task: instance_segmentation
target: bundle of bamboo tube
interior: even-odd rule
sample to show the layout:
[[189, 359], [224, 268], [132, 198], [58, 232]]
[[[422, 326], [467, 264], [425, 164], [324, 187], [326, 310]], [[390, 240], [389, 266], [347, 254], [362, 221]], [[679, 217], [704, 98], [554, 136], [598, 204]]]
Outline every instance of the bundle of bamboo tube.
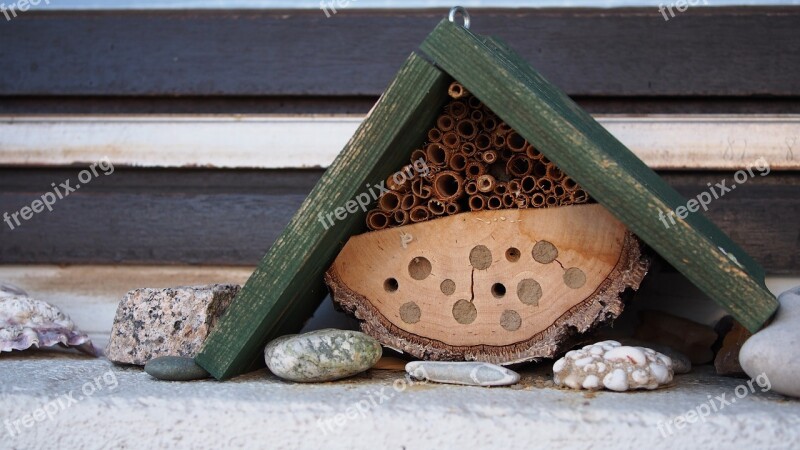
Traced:
[[427, 176], [416, 174], [400, 185], [391, 175], [386, 184], [389, 190], [380, 197], [376, 208], [367, 214], [368, 229], [375, 230], [420, 222], [465, 211], [510, 208], [546, 208], [591, 202], [590, 197], [580, 186], [471, 94], [459, 82], [452, 82], [447, 91], [451, 98], [427, 134], [425, 142], [411, 153], [412, 164], [422, 159], [427, 167]]

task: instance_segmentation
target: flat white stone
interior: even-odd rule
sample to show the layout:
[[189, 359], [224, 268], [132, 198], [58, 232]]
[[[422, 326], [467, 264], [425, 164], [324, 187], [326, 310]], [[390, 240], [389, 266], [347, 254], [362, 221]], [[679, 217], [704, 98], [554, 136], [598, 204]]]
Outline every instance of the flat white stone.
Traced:
[[478, 386], [499, 386], [516, 384], [520, 378], [519, 374], [509, 369], [493, 364], [481, 362], [453, 362], [431, 361], [414, 361], [408, 363], [405, 368], [407, 373], [412, 377], [418, 380], [427, 380], [442, 383]]

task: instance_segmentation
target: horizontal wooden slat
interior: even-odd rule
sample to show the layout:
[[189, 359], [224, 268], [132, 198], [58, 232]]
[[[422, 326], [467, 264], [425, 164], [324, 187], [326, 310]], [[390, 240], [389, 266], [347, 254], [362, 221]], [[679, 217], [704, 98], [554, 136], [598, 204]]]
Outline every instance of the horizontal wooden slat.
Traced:
[[[222, 114], [245, 115], [263, 114], [282, 115], [314, 114], [319, 115], [365, 115], [377, 100], [379, 96], [273, 96], [233, 97], [227, 96], [189, 97], [140, 96], [136, 97], [114, 96], [107, 97], [87, 96], [0, 96], [0, 115], [32, 115], [165, 114]], [[756, 114], [800, 114], [800, 97], [596, 97], [572, 96], [573, 100], [592, 114]]]
[[[321, 171], [225, 170], [190, 170], [116, 169], [112, 175], [100, 177], [55, 204], [52, 212], [42, 212], [12, 231], [0, 221], [0, 264], [19, 263], [73, 264], [78, 263], [255, 265], [266, 252], [319, 178]], [[773, 172], [766, 176], [756, 176], [723, 197], [710, 203], [708, 217], [739, 244], [771, 274], [800, 274], [800, 197], [800, 175], [796, 172]], [[17, 211], [51, 189], [51, 183], [75, 178], [77, 169], [0, 169], [0, 213]], [[731, 172], [662, 172], [668, 183], [689, 199], [708, 189], [706, 184], [732, 179]]]
[[[318, 10], [252, 11], [53, 11], [30, 11], [3, 25], [3, 44], [0, 48], [4, 76], [0, 80], [0, 96], [106, 96], [155, 95], [170, 96], [379, 95], [409, 52], [417, 48], [422, 39], [445, 14], [445, 10], [363, 10], [348, 8], [329, 18]], [[523, 57], [570, 95], [625, 96], [800, 96], [800, 50], [795, 39], [800, 20], [800, 10], [789, 7], [747, 7], [691, 8], [666, 22], [657, 7], [625, 9], [482, 9], [473, 14], [472, 28], [483, 35], [496, 35], [521, 51]]]
[[[49, 4], [41, 3], [35, 7], [39, 9], [62, 10], [157, 9], [165, 10], [176, 9], [221, 9], [220, 0], [182, 0], [178, 2], [174, 0], [117, 0], [113, 3], [94, 0], [61, 0]], [[342, 7], [334, 3], [327, 7], [331, 15], [331, 5], [339, 11], [354, 7], [375, 9], [398, 8], [439, 8], [445, 10], [453, 5], [452, 0], [350, 0], [341, 2]], [[224, 9], [308, 9], [321, 11], [321, 3], [317, 0], [271, 0], [267, 2], [260, 0], [224, 0]], [[573, 2], [569, 0], [537, 0], [535, 7], [562, 7], [593, 6], [606, 8], [625, 7], [658, 7], [661, 2], [657, 0], [583, 0], [579, 2]], [[489, 7], [500, 8], [532, 7], [530, 0], [460, 0], [458, 4], [473, 11]], [[714, 6], [745, 5], [756, 3], [781, 4], [791, 4], [792, 0], [714, 0]], [[697, 8], [704, 7], [705, 2], [698, 2]]]
[[[323, 117], [297, 116], [240, 116], [224, 115], [210, 116], [170, 115], [166, 116], [0, 116], [0, 165], [21, 166], [64, 166], [89, 163], [107, 157], [116, 166], [162, 167], [291, 168], [327, 167], [361, 122], [361, 117], [349, 116]], [[618, 116], [604, 115], [597, 117], [600, 122], [650, 166], [657, 169], [740, 169], [763, 157], [774, 170], [800, 170], [800, 115], [763, 116], [759, 115]]]

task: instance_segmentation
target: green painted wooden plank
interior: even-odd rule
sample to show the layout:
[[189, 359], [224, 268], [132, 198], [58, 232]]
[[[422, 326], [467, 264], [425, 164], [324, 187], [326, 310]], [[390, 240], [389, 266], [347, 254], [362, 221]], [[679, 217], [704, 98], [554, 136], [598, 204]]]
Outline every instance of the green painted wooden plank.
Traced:
[[700, 213], [692, 213], [684, 220], [677, 219], [675, 225], [664, 226], [658, 213], [666, 214], [687, 203], [681, 196], [565, 94], [544, 78], [499, 40], [481, 37], [445, 20], [441, 22], [422, 44], [421, 49], [439, 66], [460, 82], [505, 121], [574, 178], [599, 202], [696, 285], [752, 331], [759, 329], [773, 314], [778, 304], [775, 298], [764, 286], [763, 271], [756, 262]]
[[365, 213], [359, 208], [327, 228], [322, 223], [325, 217], [360, 194], [366, 193], [408, 162], [411, 151], [421, 143], [427, 129], [435, 119], [446, 99], [449, 77], [422, 58], [412, 54], [357, 131], [314, 188], [286, 228], [267, 253], [206, 342], [196, 361], [217, 379], [224, 379], [247, 371], [254, 362], [263, 357], [263, 348], [268, 340], [281, 335], [298, 331], [327, 293], [323, 283], [323, 274], [350, 236], [365, 230]]

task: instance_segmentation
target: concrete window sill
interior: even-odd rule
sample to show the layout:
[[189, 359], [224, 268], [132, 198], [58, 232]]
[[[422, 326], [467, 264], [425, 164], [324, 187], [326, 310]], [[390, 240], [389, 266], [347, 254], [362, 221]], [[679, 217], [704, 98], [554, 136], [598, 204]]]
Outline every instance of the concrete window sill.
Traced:
[[[229, 381], [165, 382], [155, 380], [138, 368], [114, 366], [102, 357], [97, 359], [59, 351], [35, 351], [0, 355], [0, 422], [3, 448], [223, 448], [234, 447], [257, 448], [543, 448], [768, 448], [789, 446], [800, 439], [800, 403], [754, 386], [756, 391], [738, 399], [735, 390], [747, 380], [717, 377], [709, 366], [700, 367], [690, 374], [677, 376], [672, 387], [650, 392], [617, 393], [607, 392], [587, 393], [546, 387], [545, 382], [550, 379], [549, 366], [522, 371], [523, 381], [512, 388], [481, 388], [419, 383], [410, 386], [401, 371], [374, 370], [348, 380], [319, 384], [297, 384], [279, 380], [263, 369]], [[676, 428], [675, 419], [722, 395], [730, 404], [698, 421]]]

